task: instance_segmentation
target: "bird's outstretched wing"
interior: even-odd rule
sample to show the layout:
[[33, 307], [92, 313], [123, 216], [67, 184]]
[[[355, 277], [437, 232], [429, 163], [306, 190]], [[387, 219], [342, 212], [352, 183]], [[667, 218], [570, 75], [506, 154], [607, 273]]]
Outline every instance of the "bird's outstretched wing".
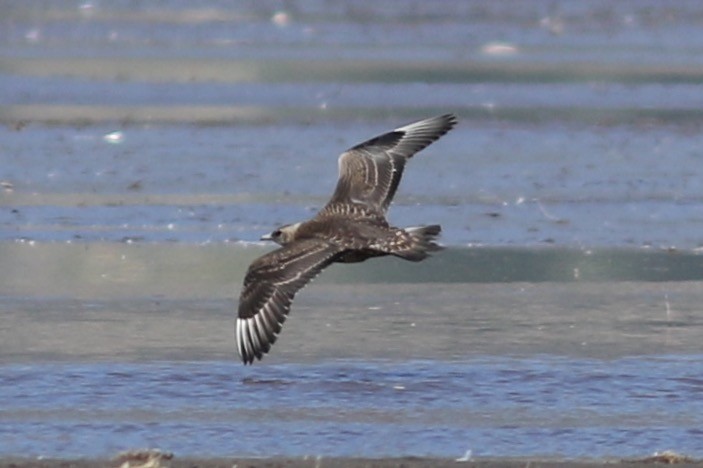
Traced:
[[319, 214], [324, 215], [334, 213], [343, 207], [353, 203], [363, 205], [368, 209], [384, 215], [391, 202], [401, 179], [404, 167], [407, 160], [451, 130], [458, 121], [452, 113], [412, 123], [359, 144], [342, 154], [339, 159], [339, 179], [332, 198]]
[[321, 240], [308, 239], [290, 243], [257, 259], [251, 264], [245, 277], [240, 299], [236, 327], [236, 341], [239, 354], [244, 364], [251, 364], [255, 358], [260, 359], [268, 352], [275, 341], [289, 312], [292, 301], [296, 293], [333, 261], [340, 251], [338, 247]]

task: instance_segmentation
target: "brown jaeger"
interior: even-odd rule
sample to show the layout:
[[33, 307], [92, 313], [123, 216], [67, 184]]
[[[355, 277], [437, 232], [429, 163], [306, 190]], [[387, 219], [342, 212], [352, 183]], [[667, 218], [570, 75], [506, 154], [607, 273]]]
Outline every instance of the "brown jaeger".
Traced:
[[241, 292], [236, 327], [236, 342], [239, 355], [245, 364], [250, 364], [268, 352], [275, 341], [289, 312], [295, 294], [330, 264], [362, 262], [369, 258], [390, 255], [416, 262], [426, 259], [428, 253], [441, 249], [434, 241], [441, 231], [440, 225], [404, 228], [391, 227], [386, 219], [386, 213], [398, 186], [407, 160], [442, 136], [455, 126], [457, 119], [453, 114], [448, 114], [412, 123], [371, 139], [344, 152], [339, 159], [339, 179], [332, 197], [325, 207], [310, 220], [282, 226], [261, 239], [276, 241], [281, 247], [256, 259], [249, 267]]

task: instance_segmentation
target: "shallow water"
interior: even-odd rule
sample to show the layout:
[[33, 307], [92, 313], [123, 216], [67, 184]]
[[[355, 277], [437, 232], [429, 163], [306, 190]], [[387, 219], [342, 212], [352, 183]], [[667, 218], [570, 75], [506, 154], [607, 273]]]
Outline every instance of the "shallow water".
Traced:
[[[0, 455], [101, 456], [152, 445], [183, 455], [462, 456], [470, 449], [475, 456], [623, 457], [669, 449], [702, 457], [702, 299], [703, 101], [703, 8], [698, 1], [528, 2], [357, 3], [304, 0], [285, 4], [213, 2], [196, 5], [170, 0], [154, 6], [120, 2], [5, 2], [0, 24], [0, 326]], [[278, 343], [263, 362], [247, 368], [238, 364], [232, 335], [237, 294], [248, 263], [267, 249], [256, 240], [277, 225], [310, 216], [325, 203], [335, 184], [338, 154], [360, 141], [415, 119], [455, 111], [460, 126], [409, 163], [389, 218], [399, 226], [441, 222], [446, 250], [418, 266], [386, 258], [351, 266], [335, 265], [299, 296]]]
[[194, 298], [204, 291], [184, 290], [170, 297], [125, 298], [113, 291], [114, 299], [3, 298], [0, 307], [7, 328], [0, 329], [0, 393], [2, 397], [0, 453], [64, 456], [100, 456], [135, 447], [155, 446], [184, 455], [394, 456], [407, 455], [461, 456], [469, 449], [476, 456], [616, 457], [641, 455], [670, 448], [700, 457], [703, 391], [700, 305], [703, 299], [699, 282], [424, 283], [387, 285], [316, 283], [300, 294], [278, 342], [263, 362], [247, 368], [237, 362], [233, 341], [234, 302], [230, 299]]
[[661, 356], [646, 359], [630, 358], [605, 361], [548, 357], [520, 358], [487, 357], [453, 362], [419, 361], [329, 361], [319, 364], [294, 364], [245, 368], [230, 362], [103, 364], [16, 365], [3, 368], [1, 377], [7, 403], [1, 412], [3, 453], [34, 453], [39, 445], [44, 453], [60, 456], [97, 456], [139, 446], [155, 446], [181, 454], [270, 456], [277, 453], [292, 456], [339, 456], [430, 455], [459, 458], [469, 449], [476, 456], [530, 455], [535, 456], [609, 457], [633, 456], [671, 447], [687, 453], [700, 454], [701, 421], [701, 356]]

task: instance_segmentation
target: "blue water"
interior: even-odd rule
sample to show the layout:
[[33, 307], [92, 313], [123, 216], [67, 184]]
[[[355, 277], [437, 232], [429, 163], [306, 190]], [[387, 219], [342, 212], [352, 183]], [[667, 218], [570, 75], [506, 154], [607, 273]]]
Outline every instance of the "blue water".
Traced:
[[[122, 450], [153, 446], [182, 455], [464, 456], [616, 457], [645, 456], [663, 449], [702, 457], [703, 267], [703, 7], [698, 0], [667, 3], [654, 0], [566, 2], [536, 1], [348, 2], [305, 0], [280, 3], [170, 0], [154, 3], [4, 1], [0, 27], [0, 455], [109, 456]], [[418, 265], [383, 259], [352, 266], [334, 265], [297, 298], [280, 340], [265, 361], [247, 369], [237, 362], [232, 329], [240, 283], [249, 263], [266, 249], [257, 239], [278, 225], [310, 217], [327, 201], [336, 181], [338, 154], [359, 142], [413, 120], [448, 112], [457, 113], [460, 125], [409, 163], [388, 217], [396, 226], [441, 223], [447, 250]]]
[[423, 361], [393, 362], [334, 361], [313, 365], [285, 365], [245, 368], [233, 363], [211, 361], [192, 363], [4, 365], [0, 377], [2, 399], [0, 453], [35, 453], [62, 457], [97, 456], [137, 447], [156, 446], [182, 455], [237, 456], [362, 456], [427, 455], [457, 458], [470, 449], [475, 456], [515, 456], [626, 457], [672, 448], [692, 455], [703, 456], [703, 355], [685, 357], [665, 356], [608, 360], [563, 359], [543, 355], [528, 359], [487, 357], [457, 362]]

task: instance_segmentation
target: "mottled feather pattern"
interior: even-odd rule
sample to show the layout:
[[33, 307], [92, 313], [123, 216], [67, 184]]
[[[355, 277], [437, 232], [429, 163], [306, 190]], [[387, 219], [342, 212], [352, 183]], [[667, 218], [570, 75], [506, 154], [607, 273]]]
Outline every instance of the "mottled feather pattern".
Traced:
[[439, 251], [443, 248], [435, 242], [436, 238], [441, 232], [441, 226], [437, 225], [398, 229], [386, 237], [380, 238], [369, 248], [412, 261], [420, 261], [427, 257], [429, 252]]
[[406, 161], [453, 128], [457, 121], [455, 116], [448, 114], [404, 126], [355, 146], [341, 155], [339, 159], [339, 180], [329, 204], [342, 203], [364, 203], [384, 214], [390, 204], [402, 177]]
[[393, 255], [411, 261], [419, 261], [440, 248], [435, 241], [442, 228], [437, 225], [402, 229], [389, 226], [385, 216], [400, 181], [407, 160], [449, 131], [457, 122], [455, 115], [448, 114], [413, 123], [378, 136], [353, 147], [339, 157], [339, 180], [330, 201], [316, 216], [307, 221], [282, 226], [263, 239], [275, 241], [283, 246], [255, 260], [249, 267], [241, 293], [235, 333], [238, 353], [245, 364], [250, 364], [269, 352], [281, 331], [296, 293], [333, 262], [347, 263], [360, 262], [374, 257]]
[[251, 265], [246, 275], [241, 296], [236, 327], [236, 336], [239, 354], [245, 363], [251, 363], [255, 357], [259, 359], [267, 352], [275, 341], [289, 312], [290, 306], [297, 291], [301, 289], [327, 266], [340, 252], [339, 248], [331, 244], [321, 242], [316, 239], [310, 239], [285, 246], [259, 258]]

